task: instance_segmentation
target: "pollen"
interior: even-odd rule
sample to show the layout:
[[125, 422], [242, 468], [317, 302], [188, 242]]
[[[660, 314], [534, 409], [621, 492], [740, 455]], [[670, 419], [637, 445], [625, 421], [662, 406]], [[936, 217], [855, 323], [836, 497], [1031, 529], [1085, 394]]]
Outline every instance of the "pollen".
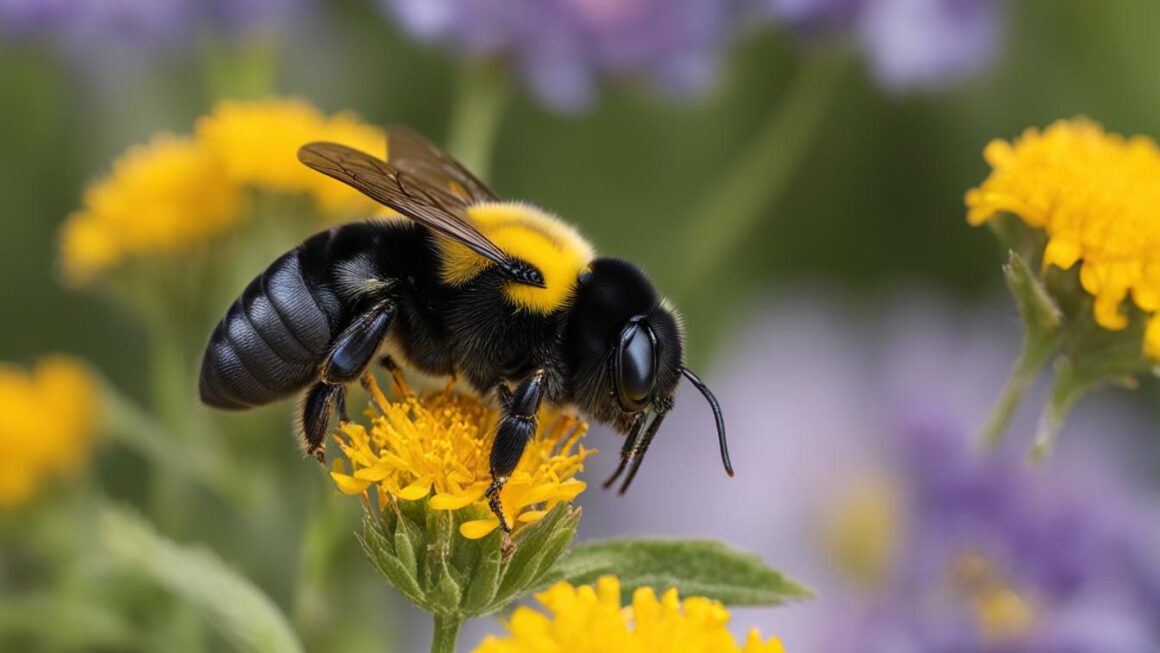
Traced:
[[676, 589], [668, 589], [659, 598], [650, 587], [635, 590], [630, 605], [622, 606], [620, 581], [615, 577], [607, 576], [599, 579], [594, 586], [574, 586], [566, 582], [560, 582], [535, 597], [549, 614], [528, 607], [518, 607], [507, 624], [508, 635], [503, 637], [489, 636], [475, 649], [475, 653], [537, 653], [541, 651], [554, 651], [560, 653], [618, 653], [626, 651], [680, 653], [784, 653], [778, 638], [763, 640], [756, 630], [750, 631], [743, 645], [738, 645], [728, 628], [730, 614], [721, 603], [701, 597], [690, 597], [681, 602]]
[[[396, 400], [389, 399], [373, 381], [370, 385], [371, 401], [367, 414], [369, 425], [353, 422], [342, 424], [334, 437], [347, 459], [338, 461], [331, 475], [341, 493], [368, 497], [372, 490], [380, 500], [426, 501], [432, 510], [472, 511], [459, 529], [466, 539], [480, 539], [498, 528], [499, 520], [491, 513], [484, 495], [492, 480], [489, 469], [489, 456], [500, 414], [476, 397], [456, 392], [453, 384], [441, 391], [417, 393], [396, 373]], [[573, 500], [587, 485], [576, 478], [586, 458], [596, 452], [580, 444], [587, 431], [587, 424], [578, 418], [545, 409], [539, 415], [540, 428], [527, 446], [519, 464], [499, 494], [507, 521], [516, 529], [539, 520], [559, 502]]]
[[11, 364], [0, 364], [0, 510], [26, 504], [55, 480], [73, 473], [86, 461], [97, 431], [100, 417], [98, 382], [84, 364], [72, 358], [60, 355], [45, 358], [29, 371]]
[[[1013, 142], [997, 140], [987, 145], [983, 155], [993, 170], [985, 181], [966, 195], [969, 224], [981, 225], [1003, 214], [1015, 215], [1031, 228], [1043, 230], [1048, 237], [1042, 264], [1067, 269], [1079, 263], [1079, 278], [1084, 290], [1094, 298], [1094, 320], [1105, 329], [1122, 330], [1130, 323], [1123, 305], [1128, 299], [1150, 316], [1160, 310], [1160, 149], [1152, 138], [1141, 136], [1128, 138], [1109, 133], [1088, 119], [1058, 121], [1045, 130], [1029, 129]], [[1160, 360], [1160, 325], [1151, 316], [1143, 345], [1148, 356]]]

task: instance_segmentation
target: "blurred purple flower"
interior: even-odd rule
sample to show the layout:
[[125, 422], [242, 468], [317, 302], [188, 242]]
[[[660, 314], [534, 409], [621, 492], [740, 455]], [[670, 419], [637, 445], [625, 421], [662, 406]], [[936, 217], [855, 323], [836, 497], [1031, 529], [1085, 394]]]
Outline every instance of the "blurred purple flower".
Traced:
[[[755, 616], [740, 614], [735, 621], [780, 633], [788, 650], [864, 653], [1022, 653], [1155, 651], [1160, 640], [1160, 516], [1151, 507], [1156, 495], [1133, 484], [1131, 467], [1114, 459], [1114, 448], [1094, 450], [1091, 438], [1064, 440], [1049, 466], [1032, 472], [1024, 463], [1025, 443], [1013, 443], [1010, 455], [976, 456], [972, 442], [1015, 354], [1017, 338], [1009, 313], [964, 312], [924, 296], [886, 304], [886, 320], [869, 319], [846, 299], [782, 302], [736, 335], [736, 349], [712, 381], [728, 418], [738, 478], [728, 480], [716, 467], [712, 424], [699, 397], [684, 387], [631, 492], [623, 499], [600, 491], [583, 496], [582, 537], [656, 534], [719, 538], [762, 554], [768, 561], [815, 588], [819, 599]], [[1130, 408], [1095, 401], [1080, 408], [1067, 430], [1099, 429], [1104, 444], [1149, 430]], [[588, 473], [595, 482], [616, 463], [616, 454], [597, 456]], [[1020, 413], [1012, 433], [1028, 433], [1035, 416]], [[609, 441], [602, 449], [616, 452], [616, 438], [594, 433], [593, 442]]]
[[8, 38], [28, 41], [49, 40], [68, 50], [87, 56], [107, 50], [129, 51], [139, 57], [138, 46], [173, 49], [189, 46], [200, 31], [208, 30], [240, 35], [269, 31], [298, 13], [305, 0], [0, 0], [0, 33]]
[[196, 24], [197, 0], [0, 0], [0, 31], [9, 37], [28, 40], [47, 38], [81, 49], [112, 44], [120, 46], [144, 45], [155, 46], [184, 41], [191, 24]]
[[1002, 16], [1001, 0], [757, 0], [766, 12], [809, 32], [828, 31], [848, 31], [869, 59], [873, 73], [880, 84], [891, 91], [944, 88], [979, 73], [993, 60], [1000, 43]]
[[684, 95], [704, 88], [712, 79], [716, 62], [738, 3], [724, 0], [380, 0], [385, 11], [418, 39], [445, 42], [474, 57], [503, 57], [519, 70], [534, 94], [547, 105], [563, 110], [576, 111], [590, 104], [596, 95], [597, 77], [647, 77], [669, 93]]

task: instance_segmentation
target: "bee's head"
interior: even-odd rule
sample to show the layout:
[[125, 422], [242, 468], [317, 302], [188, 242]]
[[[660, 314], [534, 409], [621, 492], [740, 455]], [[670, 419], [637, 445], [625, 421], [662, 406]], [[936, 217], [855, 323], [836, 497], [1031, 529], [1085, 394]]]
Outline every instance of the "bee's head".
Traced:
[[580, 407], [593, 418], [613, 426], [629, 438], [621, 468], [605, 486], [609, 485], [627, 468], [628, 474], [620, 491], [626, 490], [665, 415], [673, 406], [675, 392], [682, 374], [696, 385], [712, 406], [716, 418], [723, 462], [728, 472], [732, 473], [725, 444], [724, 425], [719, 405], [707, 388], [683, 363], [683, 336], [678, 317], [672, 307], [660, 297], [652, 284], [637, 266], [619, 259], [597, 258], [580, 280], [565, 334], [569, 368]]

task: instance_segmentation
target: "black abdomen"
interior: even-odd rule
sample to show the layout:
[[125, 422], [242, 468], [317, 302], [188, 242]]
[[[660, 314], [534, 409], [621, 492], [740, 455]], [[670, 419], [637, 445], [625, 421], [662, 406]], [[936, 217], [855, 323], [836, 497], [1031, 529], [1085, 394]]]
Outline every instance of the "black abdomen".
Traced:
[[240, 409], [266, 404], [285, 397], [303, 388], [315, 379], [341, 321], [340, 310], [332, 292], [323, 282], [324, 271], [303, 263], [303, 258], [310, 259], [317, 249], [327, 247], [333, 232], [323, 232], [279, 258], [249, 284], [214, 330], [203, 358], [199, 386], [202, 402], [217, 408]]

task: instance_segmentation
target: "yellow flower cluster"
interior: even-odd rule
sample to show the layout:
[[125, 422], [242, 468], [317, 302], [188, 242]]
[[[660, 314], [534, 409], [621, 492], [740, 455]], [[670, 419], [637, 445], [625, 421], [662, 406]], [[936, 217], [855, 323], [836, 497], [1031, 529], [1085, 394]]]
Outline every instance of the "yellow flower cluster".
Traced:
[[210, 150], [194, 139], [159, 133], [147, 145], [131, 147], [114, 165], [111, 175], [89, 188], [85, 193], [84, 208], [72, 214], [64, 225], [60, 245], [65, 278], [72, 284], [86, 283], [103, 271], [120, 265], [127, 256], [146, 252], [160, 254], [175, 252], [228, 230], [238, 219], [242, 202], [242, 195], [226, 176]]
[[[967, 193], [968, 221], [977, 226], [1002, 214], [1015, 214], [1030, 227], [1044, 230], [1049, 237], [1042, 263], [1068, 269], [1079, 261], [1081, 286], [1094, 297], [1094, 320], [1109, 330], [1124, 329], [1129, 322], [1121, 307], [1129, 294], [1140, 310], [1153, 315], [1160, 307], [1160, 149], [1152, 139], [1140, 136], [1127, 139], [1104, 131], [1100, 125], [1085, 119], [1057, 122], [1042, 132], [1029, 128], [1013, 144], [999, 139], [988, 144], [983, 154], [993, 170], [981, 185]], [[1152, 317], [1145, 336], [1145, 354], [1160, 360], [1160, 320]]]
[[[472, 507], [480, 517], [463, 522], [459, 532], [468, 539], [480, 539], [498, 528], [499, 520], [490, 512], [484, 494], [490, 483], [489, 456], [499, 414], [475, 397], [454, 393], [452, 386], [441, 392], [415, 393], [396, 375], [400, 398], [392, 402], [372, 383], [371, 428], [355, 423], [343, 423], [335, 438], [353, 468], [349, 471], [340, 459], [331, 475], [340, 491], [350, 495], [364, 494], [374, 484], [382, 503], [395, 498], [414, 501], [429, 497], [429, 507], [436, 510], [456, 510]], [[592, 451], [579, 444], [587, 430], [587, 424], [574, 417], [544, 411], [539, 416], [540, 429], [528, 444], [518, 466], [499, 494], [507, 521], [514, 529], [538, 521], [560, 501], [572, 501], [587, 485], [575, 477]]]
[[70, 215], [63, 227], [60, 246], [64, 277], [71, 285], [83, 285], [134, 256], [146, 254], [163, 255], [185, 251], [229, 230], [240, 221], [246, 207], [245, 190], [250, 187], [270, 192], [311, 196], [324, 215], [376, 212], [377, 205], [341, 183], [309, 170], [298, 162], [296, 152], [301, 145], [314, 140], [331, 140], [386, 157], [386, 132], [345, 113], [328, 116], [302, 99], [269, 98], [251, 102], [225, 101], [199, 120], [194, 137], [158, 134], [147, 145], [132, 147], [114, 163], [112, 172], [86, 190], [83, 207]]
[[502, 638], [488, 636], [474, 653], [537, 653], [550, 651], [556, 653], [784, 653], [779, 639], [773, 638], [763, 642], [756, 629], [750, 631], [743, 646], [738, 646], [727, 627], [730, 615], [721, 603], [701, 597], [692, 597], [680, 602], [676, 589], [668, 589], [659, 599], [651, 588], [640, 588], [634, 594], [631, 606], [622, 608], [620, 582], [614, 577], [603, 577], [593, 586], [574, 587], [566, 582], [561, 582], [535, 597], [551, 613], [551, 617], [528, 607], [517, 608], [508, 625], [509, 636]]
[[99, 421], [98, 382], [81, 362], [65, 356], [54, 356], [42, 360], [31, 372], [10, 364], [0, 364], [0, 509], [25, 504], [54, 476], [71, 472], [87, 457]]
[[328, 141], [340, 143], [385, 158], [387, 154], [387, 138], [382, 129], [363, 122], [349, 111], [327, 116], [308, 102], [298, 99], [269, 98], [258, 101], [222, 101], [213, 113], [198, 119], [195, 134], [218, 158], [227, 177], [234, 183], [282, 193], [299, 193], [311, 195], [325, 213], [361, 211], [370, 214], [379, 205], [347, 186], [309, 169], [298, 161], [297, 152], [300, 146], [313, 141]]

